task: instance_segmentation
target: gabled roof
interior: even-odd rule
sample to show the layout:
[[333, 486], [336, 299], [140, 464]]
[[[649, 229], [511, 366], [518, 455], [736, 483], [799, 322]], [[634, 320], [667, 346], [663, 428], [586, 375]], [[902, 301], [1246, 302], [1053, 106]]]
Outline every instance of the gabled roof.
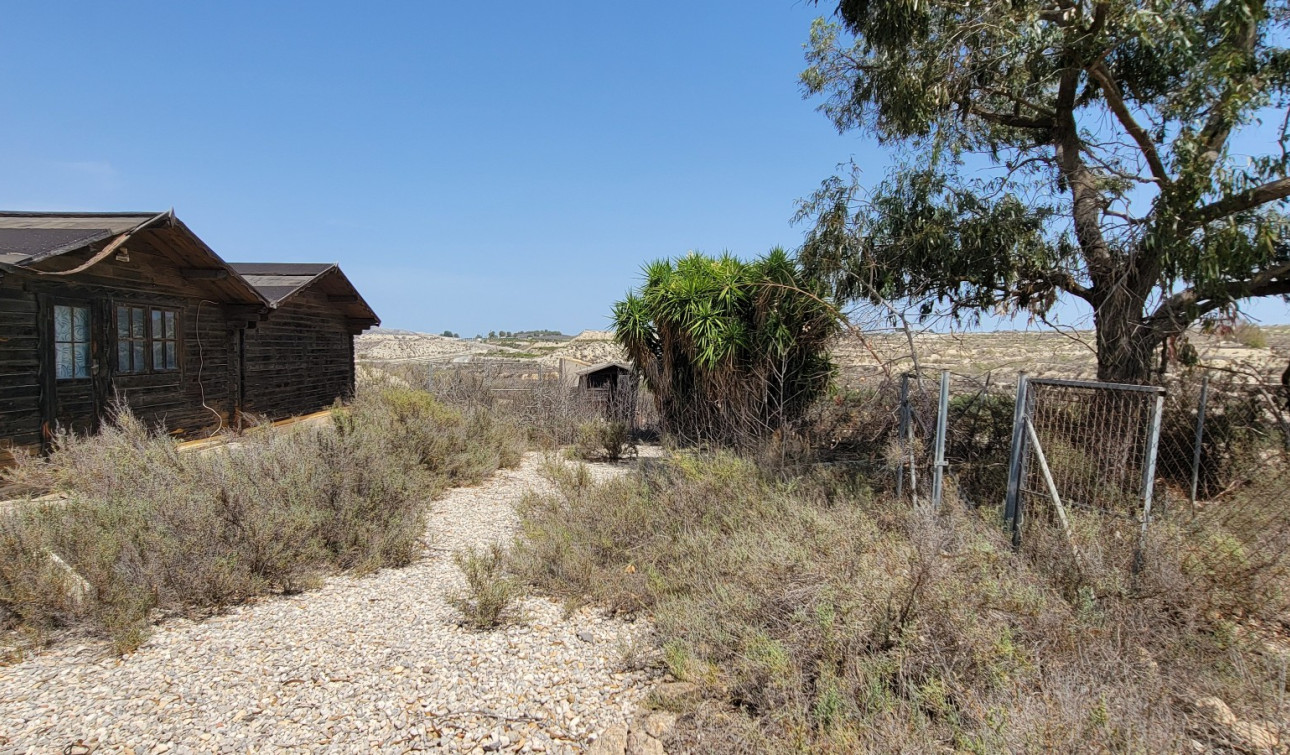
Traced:
[[[34, 275], [65, 275], [74, 274], [101, 262], [99, 256], [111, 251], [114, 243], [128, 242], [138, 235], [163, 246], [180, 267], [200, 272], [200, 284], [209, 289], [221, 301], [265, 307], [269, 304], [261, 295], [170, 211], [152, 213], [146, 212], [26, 212], [0, 211], [0, 268], [24, 270]], [[68, 270], [65, 262], [60, 270], [57, 258], [66, 254], [90, 251], [96, 254], [83, 264]]]
[[147, 224], [166, 213], [56, 213], [10, 212], [0, 212], [0, 262], [23, 266], [57, 255], [77, 250]]
[[611, 368], [617, 368], [629, 372], [633, 369], [631, 365], [623, 362], [613, 361], [609, 361], [592, 365], [579, 370], [574, 373], [579, 377], [602, 371]]
[[235, 262], [229, 264], [269, 302], [272, 308], [277, 308], [309, 288], [317, 286], [350, 320], [369, 321], [370, 325], [379, 325], [379, 318], [340, 269], [336, 263], [261, 263]]
[[[163, 241], [168, 254], [188, 266], [195, 279], [215, 290], [224, 301], [275, 309], [304, 290], [317, 286], [334, 306], [360, 328], [380, 324], [378, 317], [335, 263], [226, 263], [170, 211], [157, 213], [139, 212], [94, 213], [90, 212], [24, 212], [0, 211], [0, 268], [24, 270], [33, 275], [70, 275], [100, 262], [103, 255], [112, 252], [114, 242], [121, 244], [122, 235], [138, 234]], [[55, 257], [88, 250], [96, 255], [78, 268], [75, 261], [63, 264], [63, 270], [49, 269], [43, 262], [59, 267]]]

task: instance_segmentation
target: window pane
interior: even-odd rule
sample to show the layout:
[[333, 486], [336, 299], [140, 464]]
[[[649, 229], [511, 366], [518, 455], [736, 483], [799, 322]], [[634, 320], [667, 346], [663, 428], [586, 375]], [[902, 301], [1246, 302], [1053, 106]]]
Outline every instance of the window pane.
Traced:
[[68, 379], [74, 376], [74, 366], [71, 343], [55, 343], [56, 378], [61, 379]]
[[86, 343], [78, 343], [74, 344], [75, 378], [89, 378], [90, 345], [87, 341]]
[[154, 370], [160, 370], [165, 369], [164, 342], [158, 341], [154, 341], [152, 345], [152, 364]]
[[88, 343], [90, 339], [89, 334], [89, 309], [85, 307], [72, 307], [73, 321], [73, 336], [75, 341], [79, 343]]
[[165, 337], [162, 320], [162, 311], [153, 309], [151, 312], [151, 316], [152, 326], [151, 337], [155, 339]]
[[144, 310], [141, 308], [132, 308], [132, 338], [145, 338], [144, 321]]
[[177, 369], [177, 344], [172, 341], [165, 344], [166, 354], [166, 368], [172, 370]]
[[118, 341], [118, 371], [125, 373], [133, 372], [130, 359], [131, 353], [128, 341]]
[[129, 310], [125, 307], [117, 307], [117, 336], [119, 340], [129, 338]]
[[143, 341], [133, 341], [132, 343], [134, 372], [143, 372], [145, 369], [145, 345]]
[[67, 342], [71, 341], [72, 329], [72, 321], [71, 308], [66, 306], [54, 306], [55, 340], [61, 342]]
[[166, 338], [173, 339], [177, 338], [176, 329], [176, 312], [167, 311], [165, 314], [165, 326]]

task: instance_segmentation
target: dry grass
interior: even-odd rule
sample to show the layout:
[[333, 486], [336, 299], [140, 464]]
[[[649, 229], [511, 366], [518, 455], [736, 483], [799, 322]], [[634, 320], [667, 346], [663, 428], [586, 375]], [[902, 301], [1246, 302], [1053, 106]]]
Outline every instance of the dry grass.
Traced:
[[145, 639], [150, 624], [162, 613], [214, 610], [268, 592], [295, 591], [319, 584], [322, 575], [338, 570], [366, 571], [409, 563], [420, 553], [426, 500], [448, 485], [477, 481], [497, 468], [519, 461], [520, 433], [482, 413], [465, 415], [444, 408], [423, 392], [384, 385], [367, 390], [347, 409], [334, 412], [331, 426], [254, 432], [212, 451], [181, 454], [173, 440], [155, 433], [125, 410], [96, 437], [63, 436], [48, 460], [29, 459], [7, 474], [22, 485], [61, 492], [66, 500], [22, 503], [0, 516], [0, 603], [37, 642], [55, 628], [81, 624], [108, 635], [120, 652], [132, 649]]
[[[1195, 746], [1225, 748], [1230, 732], [1210, 725], [1194, 703], [1203, 696], [1221, 697], [1243, 720], [1267, 722], [1275, 732], [1284, 718], [1285, 661], [1244, 628], [1231, 593], [1245, 590], [1239, 605], [1271, 607], [1274, 589], [1251, 578], [1226, 586], [1213, 573], [1230, 574], [1231, 545], [1248, 536], [1229, 529], [1216, 545], [1162, 525], [1139, 590], [1099, 592], [1103, 582], [1081, 582], [1064, 563], [1032, 550], [1014, 554], [992, 511], [970, 511], [950, 502], [938, 515], [872, 495], [861, 481], [818, 474], [770, 480], [752, 463], [728, 455], [675, 457], [643, 467], [640, 473], [595, 486], [584, 472], [551, 468], [559, 493], [526, 500], [512, 568], [538, 588], [573, 603], [592, 600], [622, 612], [647, 612], [655, 618], [670, 673], [701, 685], [707, 701], [684, 711], [672, 746], [693, 751], [792, 752], [920, 751], [1181, 751]], [[1194, 548], [1176, 548], [1181, 537]]]

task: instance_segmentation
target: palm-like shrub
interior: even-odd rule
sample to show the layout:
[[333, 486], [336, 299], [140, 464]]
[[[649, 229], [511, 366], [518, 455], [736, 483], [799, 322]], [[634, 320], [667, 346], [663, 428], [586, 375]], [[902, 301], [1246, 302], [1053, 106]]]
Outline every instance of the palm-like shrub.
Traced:
[[684, 441], [708, 441], [741, 446], [796, 424], [812, 401], [826, 389], [833, 372], [826, 348], [839, 327], [836, 310], [815, 284], [806, 283], [795, 260], [779, 247], [751, 263], [724, 254], [716, 258], [694, 253], [674, 261], [660, 260], [645, 267], [645, 283], [614, 306], [615, 339], [623, 346], [653, 394], [664, 429]]

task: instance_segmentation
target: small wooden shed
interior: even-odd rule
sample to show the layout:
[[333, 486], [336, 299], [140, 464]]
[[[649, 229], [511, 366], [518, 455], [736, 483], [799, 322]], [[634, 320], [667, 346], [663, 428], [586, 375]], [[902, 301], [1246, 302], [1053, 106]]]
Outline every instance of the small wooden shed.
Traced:
[[586, 390], [612, 390], [635, 374], [632, 367], [626, 363], [610, 361], [592, 365], [577, 371], [577, 387]]

